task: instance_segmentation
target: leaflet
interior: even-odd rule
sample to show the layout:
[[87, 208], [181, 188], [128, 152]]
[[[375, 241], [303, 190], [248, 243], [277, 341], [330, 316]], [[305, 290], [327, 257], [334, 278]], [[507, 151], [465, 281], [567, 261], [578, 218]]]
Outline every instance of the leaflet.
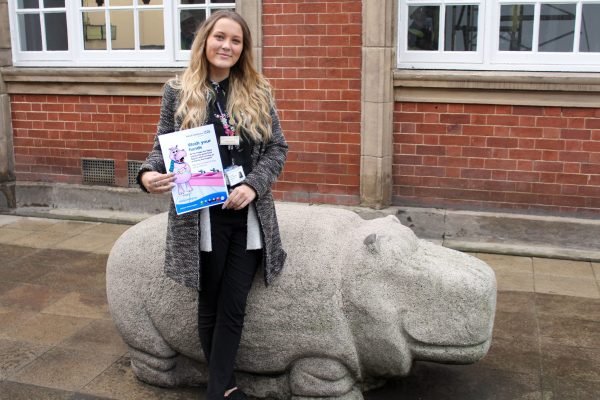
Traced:
[[158, 136], [162, 151], [163, 158], [167, 171], [176, 174], [175, 187], [171, 190], [177, 215], [224, 203], [228, 196], [228, 192], [225, 180], [214, 126], [212, 124], [175, 132]]

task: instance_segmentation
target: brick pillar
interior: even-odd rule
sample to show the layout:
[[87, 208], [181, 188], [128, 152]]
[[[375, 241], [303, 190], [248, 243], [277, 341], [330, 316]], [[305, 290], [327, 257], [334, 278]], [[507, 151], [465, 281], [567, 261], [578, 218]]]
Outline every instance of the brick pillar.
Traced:
[[362, 55], [361, 138], [361, 167], [360, 186], [361, 204], [370, 207], [381, 208], [391, 204], [392, 183], [393, 131], [393, 77], [392, 72], [394, 64], [395, 52], [393, 48], [395, 27], [395, 0], [363, 0], [363, 40]]
[[[10, 102], [1, 72], [0, 73], [0, 208], [7, 207], [13, 208], [16, 207], [15, 185], [14, 162], [13, 136], [11, 119]], [[0, 67], [8, 66], [12, 65], [9, 20], [7, 0], [0, 0]]]

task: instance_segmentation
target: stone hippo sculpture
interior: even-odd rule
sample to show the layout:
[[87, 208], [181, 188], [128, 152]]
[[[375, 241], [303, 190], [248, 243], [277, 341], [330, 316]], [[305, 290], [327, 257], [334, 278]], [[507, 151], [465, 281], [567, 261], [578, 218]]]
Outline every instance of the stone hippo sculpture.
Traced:
[[[261, 273], [257, 274], [248, 302], [246, 324], [236, 364], [239, 385], [250, 394], [259, 398], [360, 400], [362, 391], [380, 384], [387, 378], [407, 375], [414, 360], [425, 360], [443, 363], [473, 363], [485, 355], [490, 345], [496, 297], [496, 283], [493, 271], [479, 259], [419, 239], [393, 216], [365, 221], [352, 211], [329, 207], [278, 203], [277, 208], [284, 247], [288, 253], [285, 269], [272, 285], [265, 287]], [[173, 282], [163, 274], [166, 213], [144, 221], [126, 231], [115, 244], [109, 256], [107, 270], [107, 292], [110, 311], [130, 351], [132, 368], [136, 376], [143, 381], [161, 386], [196, 385], [206, 381], [206, 370], [196, 330], [196, 292]]]

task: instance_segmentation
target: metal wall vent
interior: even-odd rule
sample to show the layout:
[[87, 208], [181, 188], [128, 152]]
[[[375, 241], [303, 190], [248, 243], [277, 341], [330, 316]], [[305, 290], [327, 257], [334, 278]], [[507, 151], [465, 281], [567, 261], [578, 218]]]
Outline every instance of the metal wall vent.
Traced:
[[138, 185], [136, 179], [140, 168], [143, 162], [141, 161], [133, 161], [129, 160], [131, 161], [127, 161], [128, 181], [129, 187], [138, 187]]
[[115, 185], [115, 165], [114, 160], [98, 159], [82, 159], [82, 165], [83, 183], [88, 184]]

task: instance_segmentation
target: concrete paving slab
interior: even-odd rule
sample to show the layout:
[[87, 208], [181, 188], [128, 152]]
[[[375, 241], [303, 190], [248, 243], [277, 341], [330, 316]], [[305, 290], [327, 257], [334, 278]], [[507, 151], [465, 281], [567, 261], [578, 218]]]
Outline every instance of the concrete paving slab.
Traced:
[[73, 392], [51, 389], [44, 387], [19, 383], [10, 381], [0, 381], [0, 400], [32, 400], [36, 399], [53, 400], [68, 400], [72, 398]]
[[545, 343], [541, 343], [542, 357], [542, 377], [549, 379], [561, 378], [568, 380], [576, 380], [583, 381], [600, 382], [600, 349], [583, 348]]
[[94, 251], [105, 247], [109, 244], [113, 244], [116, 239], [115, 235], [105, 234], [107, 235], [91, 233], [81, 233], [54, 243], [53, 248], [58, 249], [65, 249], [81, 251]]
[[590, 262], [584, 261], [563, 260], [540, 258], [534, 257], [532, 260], [535, 275], [543, 274], [546, 275], [552, 275], [594, 280], [595, 279], [593, 270]]
[[34, 248], [50, 248], [55, 246], [66, 239], [60, 235], [58, 235], [54, 232], [45, 231], [41, 230], [42, 231], [37, 231], [10, 241], [11, 244], [22, 246], [26, 246]]
[[61, 342], [89, 324], [92, 320], [88, 319], [46, 314], [37, 314], [37, 315], [1, 333], [0, 336], [9, 339], [22, 341], [46, 345], [55, 345]]
[[98, 223], [95, 227], [88, 232], [93, 234], [100, 235], [108, 235], [116, 240], [119, 236], [132, 226], [119, 224], [102, 223]]
[[511, 291], [534, 292], [534, 282], [533, 275], [529, 273], [511, 273], [497, 272], [496, 275], [497, 283], [497, 287], [499, 291]]
[[544, 400], [598, 400], [600, 392], [600, 382], [580, 381], [562, 379], [554, 377], [542, 379], [542, 384], [543, 390], [546, 396]]
[[27, 311], [40, 311], [61, 298], [65, 296], [67, 292], [63, 290], [53, 289], [47, 286], [25, 283], [9, 283], [10, 287], [3, 291], [0, 289], [0, 306]]
[[45, 265], [44, 263], [36, 262], [31, 262], [30, 256], [24, 256], [14, 261], [10, 261], [0, 264], [0, 272], [6, 281], [28, 283], [33, 283], [43, 275], [57, 268], [51, 265]]
[[545, 293], [558, 295], [584, 297], [596, 299], [600, 298], [600, 291], [597, 282], [592, 280], [575, 278], [562, 276], [537, 274], [534, 283], [536, 293]]
[[126, 354], [128, 350], [127, 346], [123, 341], [112, 320], [96, 320], [79, 330], [58, 345], [63, 348], [72, 348], [82, 350], [87, 350], [94, 349], [94, 351], [110, 354], [118, 356], [122, 356]]
[[403, 398], [428, 400], [439, 399], [483, 400], [513, 400], [517, 399], [542, 400], [539, 374], [524, 374], [475, 366], [453, 366], [421, 362], [417, 362], [408, 377], [390, 382], [384, 387], [364, 394], [365, 400], [386, 400]]
[[0, 321], [3, 321], [0, 325], [0, 334], [5, 331], [10, 329], [14, 326], [23, 323], [37, 315], [37, 312], [26, 311], [15, 309], [8, 308], [0, 305]]
[[13, 223], [25, 218], [25, 217], [9, 215], [0, 215], [0, 227], [4, 226], [5, 225]]
[[496, 273], [528, 273], [533, 274], [533, 265], [531, 257], [526, 257], [506, 255], [483, 253], [471, 253], [476, 257], [487, 263]]
[[0, 339], [0, 380], [2, 380], [13, 374], [20, 369], [48, 350], [48, 346], [19, 341], [3, 339]]
[[14, 244], [14, 242], [25, 237], [26, 237], [35, 233], [35, 231], [29, 230], [15, 229], [11, 229], [4, 227], [0, 228], [0, 243], [7, 244]]
[[533, 375], [539, 374], [541, 363], [540, 347], [537, 338], [522, 338], [517, 341], [496, 337], [493, 341], [490, 349], [488, 353], [477, 365], [488, 368]]
[[561, 317], [553, 315], [546, 314], [538, 316], [540, 336], [542, 343], [554, 344], [577, 347], [595, 348], [600, 349], [600, 321], [581, 320], [574, 318]]
[[119, 357], [111, 355], [92, 351], [85, 351], [60, 348], [57, 347], [49, 350], [10, 378], [12, 381], [57, 389], [72, 391], [77, 391], [92, 380], [113, 363]]
[[50, 225], [46, 230], [50, 232], [54, 232], [58, 234], [68, 235], [91, 231], [92, 230], [99, 225], [99, 223], [93, 222], [76, 221], [62, 220], [57, 220], [56, 219], [57, 223]]
[[493, 338], [502, 338], [516, 342], [522, 340], [527, 340], [531, 341], [539, 336], [538, 323], [537, 325], [536, 315], [532, 313], [512, 312], [497, 311], [496, 314], [494, 323]]
[[598, 281], [600, 281], [600, 263], [596, 262], [592, 262], [592, 267], [594, 272], [595, 278]]
[[71, 292], [51, 305], [42, 310], [42, 313], [47, 314], [59, 315], [82, 318], [95, 319], [112, 320], [109, 311], [105, 293], [75, 292]]
[[113, 364], [105, 371], [82, 389], [81, 392], [84, 393], [118, 399], [172, 400], [191, 400], [206, 399], [204, 388], [193, 388], [163, 389], [140, 382], [133, 374], [130, 365], [130, 361], [129, 357], [121, 357], [118, 361]]
[[[0, 258], [5, 262], [10, 262], [21, 257], [34, 253], [36, 250], [29, 247], [24, 247], [0, 243]], [[2, 232], [1, 228], [0, 232]]]
[[59, 222], [58, 220], [43, 218], [24, 217], [17, 220], [11, 223], [2, 226], [3, 229], [12, 229], [30, 231], [41, 231], [49, 229], [53, 225]]
[[496, 310], [504, 312], [518, 312], [530, 314], [535, 314], [536, 310], [535, 294], [530, 292], [500, 291], [497, 294]]
[[70, 269], [66, 270], [58, 268], [34, 280], [35, 283], [45, 285], [55, 290], [64, 292], [83, 291], [90, 291], [98, 293], [105, 293], [106, 289], [105, 273], [102, 271], [92, 271], [83, 269], [77, 270]]
[[600, 299], [593, 299], [570, 296], [559, 296], [547, 294], [535, 293], [535, 305], [537, 313], [541, 316], [546, 315], [552, 315], [558, 317], [574, 318], [579, 320], [600, 321]]

